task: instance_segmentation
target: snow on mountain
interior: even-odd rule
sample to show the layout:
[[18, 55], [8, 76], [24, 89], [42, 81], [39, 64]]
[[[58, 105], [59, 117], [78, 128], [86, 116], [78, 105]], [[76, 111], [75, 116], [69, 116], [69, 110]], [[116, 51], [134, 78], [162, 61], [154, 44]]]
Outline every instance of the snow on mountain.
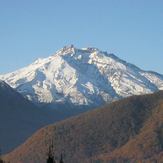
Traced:
[[25, 139], [32, 135], [35, 131], [44, 126], [55, 122], [64, 118], [65, 118], [65, 115], [59, 113], [55, 110], [51, 110], [40, 108], [39, 108], [31, 102], [25, 98], [19, 93], [18, 92], [3, 81], [0, 80], [0, 148], [1, 148], [3, 152], [8, 152], [12, 149], [19, 145], [23, 143]]
[[71, 45], [72, 46], [65, 47], [58, 51], [53, 55], [47, 58], [38, 59], [33, 63], [26, 67], [14, 72], [2, 75], [0, 75], [0, 79], [4, 80], [11, 86], [16, 89], [26, 97], [36, 103], [60, 103], [67, 102], [76, 105], [92, 105], [90, 104], [98, 105], [106, 102], [110, 102], [117, 99], [133, 95], [136, 95], [150, 93], [163, 89], [163, 76], [154, 72], [144, 71], [137, 67], [120, 59], [113, 54], [109, 54], [100, 50], [96, 48], [86, 48], [78, 49]]

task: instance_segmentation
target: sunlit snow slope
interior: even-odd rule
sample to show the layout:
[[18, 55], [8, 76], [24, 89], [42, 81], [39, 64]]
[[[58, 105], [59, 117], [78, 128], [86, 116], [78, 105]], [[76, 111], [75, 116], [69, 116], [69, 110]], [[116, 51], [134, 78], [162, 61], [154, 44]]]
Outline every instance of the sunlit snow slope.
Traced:
[[67, 102], [76, 105], [98, 105], [102, 104], [106, 102], [110, 102], [119, 98], [127, 97], [127, 96], [143, 94], [154, 92], [158, 90], [163, 90], [163, 75], [153, 72], [144, 71], [135, 66], [124, 61], [112, 54], [98, 50], [97, 48], [88, 48], [78, 49], [71, 45], [70, 47], [65, 47], [58, 51], [53, 55], [47, 58], [39, 59], [30, 65], [14, 72], [3, 75], [0, 75], [0, 79], [4, 80], [11, 86], [17, 89], [21, 93], [29, 99], [37, 103], [62, 103]]

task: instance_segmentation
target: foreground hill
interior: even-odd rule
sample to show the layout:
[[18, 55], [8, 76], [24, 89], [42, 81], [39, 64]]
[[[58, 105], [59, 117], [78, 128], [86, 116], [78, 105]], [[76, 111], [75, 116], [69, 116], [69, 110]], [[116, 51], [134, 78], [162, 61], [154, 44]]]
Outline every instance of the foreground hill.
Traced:
[[34, 103], [39, 104], [45, 103], [46, 104], [50, 104], [59, 110], [58, 106], [62, 106], [62, 108], [68, 105], [70, 107], [82, 106], [94, 108], [103, 104], [114, 101], [118, 99], [134, 95], [145, 94], [154, 92], [163, 89], [163, 75], [153, 72], [145, 71], [139, 68], [132, 64], [126, 62], [122, 60], [116, 56], [100, 50], [96, 48], [87, 48], [79, 49], [72, 46], [68, 46], [70, 47], [65, 47], [58, 51], [53, 55], [49, 57], [37, 60], [33, 63], [28, 66], [14, 72], [2, 75], [0, 75], [0, 79], [4, 80], [11, 86], [15, 88], [22, 94]]
[[163, 92], [159, 92], [151, 95], [135, 96], [115, 102], [102, 108], [85, 113], [81, 115], [43, 128], [37, 132], [22, 145], [4, 157], [5, 159], [11, 163], [43, 163], [46, 159], [49, 146], [53, 143], [54, 147], [54, 154], [57, 159], [62, 152], [65, 162], [72, 163], [81, 163], [100, 162], [113, 162], [117, 161], [120, 162], [140, 160], [142, 161], [147, 160], [150, 162], [158, 161], [159, 162], [163, 161], [162, 153], [163, 149]]
[[150, 163], [163, 163], [163, 99], [161, 103], [154, 109], [152, 114], [144, 124], [140, 131], [137, 135], [133, 137], [125, 144], [119, 148], [115, 149], [113, 152], [109, 153], [102, 154], [93, 158], [92, 159], [92, 160], [104, 163], [113, 162], [111, 161], [118, 162], [137, 162], [135, 161]]
[[34, 132], [38, 129], [46, 125], [61, 119], [61, 115], [56, 112], [39, 108], [26, 99], [3, 81], [0, 81], [0, 147], [3, 153], [9, 151], [17, 146], [21, 144]]

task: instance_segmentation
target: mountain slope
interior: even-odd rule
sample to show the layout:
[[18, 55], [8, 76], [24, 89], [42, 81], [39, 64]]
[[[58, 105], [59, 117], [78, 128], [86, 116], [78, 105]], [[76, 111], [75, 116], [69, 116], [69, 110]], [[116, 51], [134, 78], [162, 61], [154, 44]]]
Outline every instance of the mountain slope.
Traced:
[[[113, 153], [123, 148], [128, 150], [124, 150], [129, 152], [125, 155], [129, 161], [140, 159], [138, 160], [150, 159], [151, 156], [159, 155], [161, 160], [162, 145], [163, 107], [163, 92], [159, 92], [151, 95], [135, 96], [115, 102], [102, 108], [91, 111], [70, 119], [43, 128], [37, 132], [22, 145], [4, 157], [6, 160], [12, 163], [29, 163], [44, 162], [47, 156], [47, 152], [49, 147], [53, 141], [54, 149], [54, 154], [57, 159], [62, 152], [65, 162], [74, 163], [90, 163], [90, 160], [98, 161], [102, 159], [105, 160], [106, 156], [102, 154], [108, 153], [107, 155], [115, 156], [114, 160], [115, 159], [119, 159]], [[138, 155], [134, 154], [134, 150], [130, 148], [138, 148]], [[118, 156], [123, 152], [123, 149], [120, 151]], [[135, 144], [135, 138], [137, 141]]]
[[26, 138], [28, 138], [34, 132], [38, 129], [48, 124], [56, 121], [60, 119], [60, 114], [55, 113], [54, 110], [52, 113], [50, 110], [46, 110], [39, 108], [26, 99], [3, 81], [0, 81], [0, 147], [2, 151], [3, 152], [7, 152], [24, 142]]
[[65, 47], [57, 52], [53, 55], [47, 58], [37, 60], [30, 65], [24, 68], [14, 72], [4, 75], [0, 75], [0, 79], [4, 80], [11, 86], [15, 88], [22, 94], [29, 99], [38, 104], [42, 103], [65, 104], [76, 106], [89, 106], [93, 107], [98, 106], [107, 102], [111, 102], [118, 99], [134, 95], [144, 94], [154, 92], [163, 89], [163, 75], [158, 74], [154, 72], [143, 71], [137, 67], [122, 60], [112, 54], [108, 54], [107, 52], [103, 52], [95, 48], [88, 48], [78, 49], [73, 46]]
[[159, 163], [163, 162], [163, 99], [157, 107], [156, 107], [151, 116], [145, 123], [144, 125], [140, 131], [140, 133], [131, 139], [125, 144], [121, 147], [117, 149], [110, 153], [106, 153], [96, 157], [92, 159], [92, 160], [104, 163], [113, 162], [119, 162], [123, 160], [125, 162], [144, 162], [148, 163], [155, 162], [159, 162]]

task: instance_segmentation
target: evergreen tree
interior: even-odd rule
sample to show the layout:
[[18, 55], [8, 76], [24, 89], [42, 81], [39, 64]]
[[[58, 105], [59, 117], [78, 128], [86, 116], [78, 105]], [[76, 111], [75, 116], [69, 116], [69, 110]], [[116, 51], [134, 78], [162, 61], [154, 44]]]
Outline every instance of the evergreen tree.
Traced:
[[61, 155], [60, 162], [58, 163], [64, 163], [63, 160], [62, 153]]
[[53, 146], [52, 144], [49, 148], [48, 154], [47, 163], [56, 163], [54, 159], [53, 152]]
[[0, 157], [0, 163], [4, 163], [4, 162]]
[[1, 158], [1, 148], [0, 151], [0, 163], [5, 163]]

